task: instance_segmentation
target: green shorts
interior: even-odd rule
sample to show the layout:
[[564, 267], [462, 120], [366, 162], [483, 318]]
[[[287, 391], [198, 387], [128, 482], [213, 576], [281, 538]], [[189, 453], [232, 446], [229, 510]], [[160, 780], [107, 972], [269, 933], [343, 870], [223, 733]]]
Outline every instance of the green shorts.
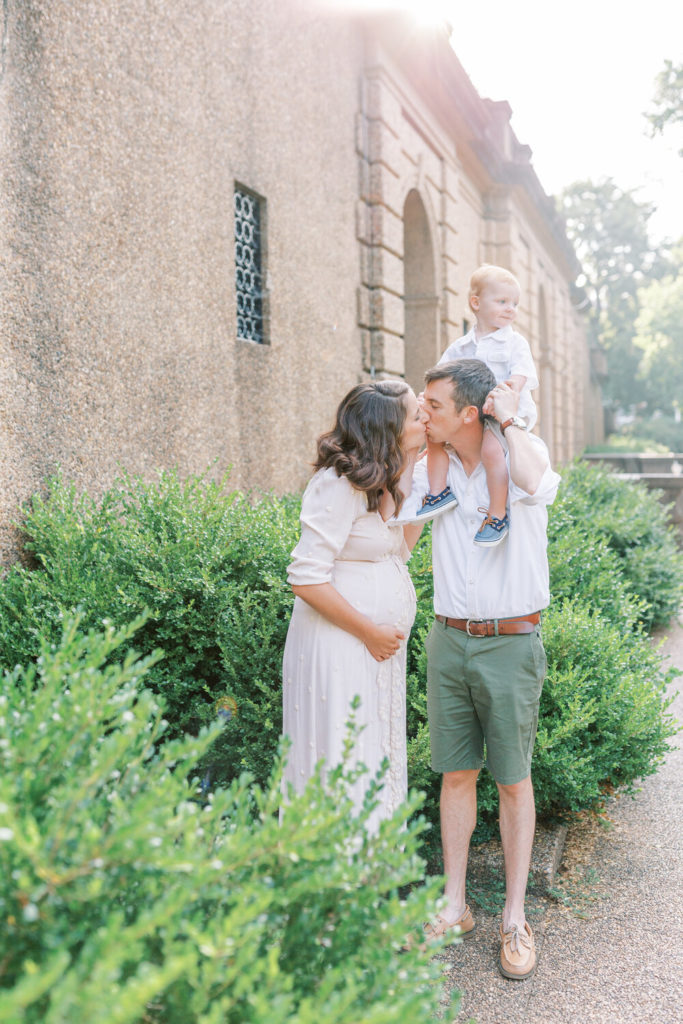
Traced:
[[481, 768], [486, 762], [495, 780], [502, 785], [513, 785], [530, 775], [532, 752], [537, 728], [540, 697], [546, 669], [546, 658], [539, 627], [532, 633], [495, 637], [471, 637], [436, 620], [426, 640], [428, 663], [428, 712], [433, 770], [440, 773]]

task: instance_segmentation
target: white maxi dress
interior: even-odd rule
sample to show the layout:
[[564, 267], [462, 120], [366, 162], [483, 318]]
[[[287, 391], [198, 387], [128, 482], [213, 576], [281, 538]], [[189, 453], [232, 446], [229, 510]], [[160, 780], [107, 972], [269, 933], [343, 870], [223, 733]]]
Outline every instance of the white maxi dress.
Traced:
[[[283, 732], [293, 740], [284, 777], [300, 793], [321, 758], [332, 768], [341, 762], [353, 697], [358, 694], [361, 704], [354, 717], [361, 729], [350, 764], [363, 763], [369, 771], [355, 782], [351, 792], [355, 807], [359, 810], [370, 781], [386, 756], [390, 764], [379, 797], [380, 802], [367, 824], [371, 832], [400, 805], [407, 795], [406, 718], [406, 638], [395, 655], [383, 662], [376, 661], [361, 640], [331, 623], [297, 596], [288, 632], [283, 659]], [[365, 495], [354, 488], [345, 476], [340, 477], [330, 467], [314, 474], [302, 498], [301, 536], [288, 569], [288, 581], [294, 585], [331, 583], [355, 608], [375, 622], [399, 626], [407, 638], [415, 616], [417, 598], [405, 563], [409, 556], [401, 526], [367, 510]]]

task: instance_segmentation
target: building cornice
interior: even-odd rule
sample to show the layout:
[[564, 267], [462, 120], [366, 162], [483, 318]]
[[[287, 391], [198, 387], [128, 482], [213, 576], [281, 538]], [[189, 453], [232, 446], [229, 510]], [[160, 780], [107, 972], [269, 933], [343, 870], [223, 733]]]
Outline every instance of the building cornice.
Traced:
[[564, 223], [552, 199], [544, 190], [533, 167], [531, 147], [519, 142], [510, 124], [512, 109], [507, 101], [495, 101], [481, 97], [470, 80], [454, 49], [446, 27], [417, 30], [410, 15], [380, 14], [366, 20], [367, 27], [380, 46], [385, 49], [453, 141], [465, 165], [474, 172], [482, 192], [507, 190], [523, 205], [566, 265], [569, 277], [577, 277], [581, 269], [573, 247], [566, 234]]

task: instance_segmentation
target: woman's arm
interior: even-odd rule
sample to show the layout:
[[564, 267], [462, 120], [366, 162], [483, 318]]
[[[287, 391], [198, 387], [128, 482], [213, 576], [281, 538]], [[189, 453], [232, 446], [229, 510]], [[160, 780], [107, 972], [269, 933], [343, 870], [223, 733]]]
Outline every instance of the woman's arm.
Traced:
[[413, 550], [424, 528], [425, 523], [411, 523], [403, 526], [404, 539], [409, 551]]
[[[412, 488], [413, 474], [415, 465], [419, 457], [417, 452], [411, 452], [406, 455], [406, 459], [399, 482], [399, 488], [405, 497], [410, 495]], [[404, 538], [409, 551], [413, 549], [421, 534], [424, 524], [411, 524], [403, 525]], [[385, 522], [395, 514], [395, 505], [389, 493], [385, 491], [380, 502], [380, 513]]]
[[[411, 494], [413, 484], [413, 476], [416, 464], [426, 456], [426, 449], [421, 453], [414, 451], [407, 453], [399, 485], [401, 491], [406, 498]], [[420, 536], [424, 527], [424, 523], [411, 523], [403, 526], [404, 539], [409, 551], [412, 551]]]
[[303, 600], [336, 626], [352, 634], [363, 642], [375, 660], [382, 661], [390, 657], [398, 651], [401, 641], [405, 639], [405, 634], [395, 627], [388, 625], [378, 625], [356, 610], [330, 583], [307, 585], [293, 585], [292, 590], [295, 595]]

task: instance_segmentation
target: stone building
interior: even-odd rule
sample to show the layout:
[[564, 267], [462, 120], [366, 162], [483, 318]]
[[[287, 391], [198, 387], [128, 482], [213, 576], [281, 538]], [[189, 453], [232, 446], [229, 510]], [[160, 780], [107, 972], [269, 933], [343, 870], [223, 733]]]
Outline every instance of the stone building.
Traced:
[[3, 6], [0, 81], [0, 258], [3, 266], [0, 305], [0, 551], [5, 562], [15, 551], [11, 527], [20, 506], [59, 465], [67, 478], [97, 494], [122, 468], [151, 477], [157, 467], [177, 465], [182, 473], [231, 469], [235, 487], [284, 491], [301, 487], [309, 472], [316, 435], [326, 427], [341, 395], [364, 375], [405, 375], [413, 386], [470, 319], [466, 290], [470, 271], [483, 260], [507, 265], [523, 284], [518, 326], [530, 342], [540, 370], [539, 426], [557, 461], [567, 459], [601, 434], [599, 391], [573, 286], [578, 266], [563, 229], [533, 170], [528, 147], [519, 144], [510, 127], [508, 104], [482, 99], [472, 87], [442, 29], [420, 29], [406, 16], [353, 17], [314, 0], [28, 0]]

